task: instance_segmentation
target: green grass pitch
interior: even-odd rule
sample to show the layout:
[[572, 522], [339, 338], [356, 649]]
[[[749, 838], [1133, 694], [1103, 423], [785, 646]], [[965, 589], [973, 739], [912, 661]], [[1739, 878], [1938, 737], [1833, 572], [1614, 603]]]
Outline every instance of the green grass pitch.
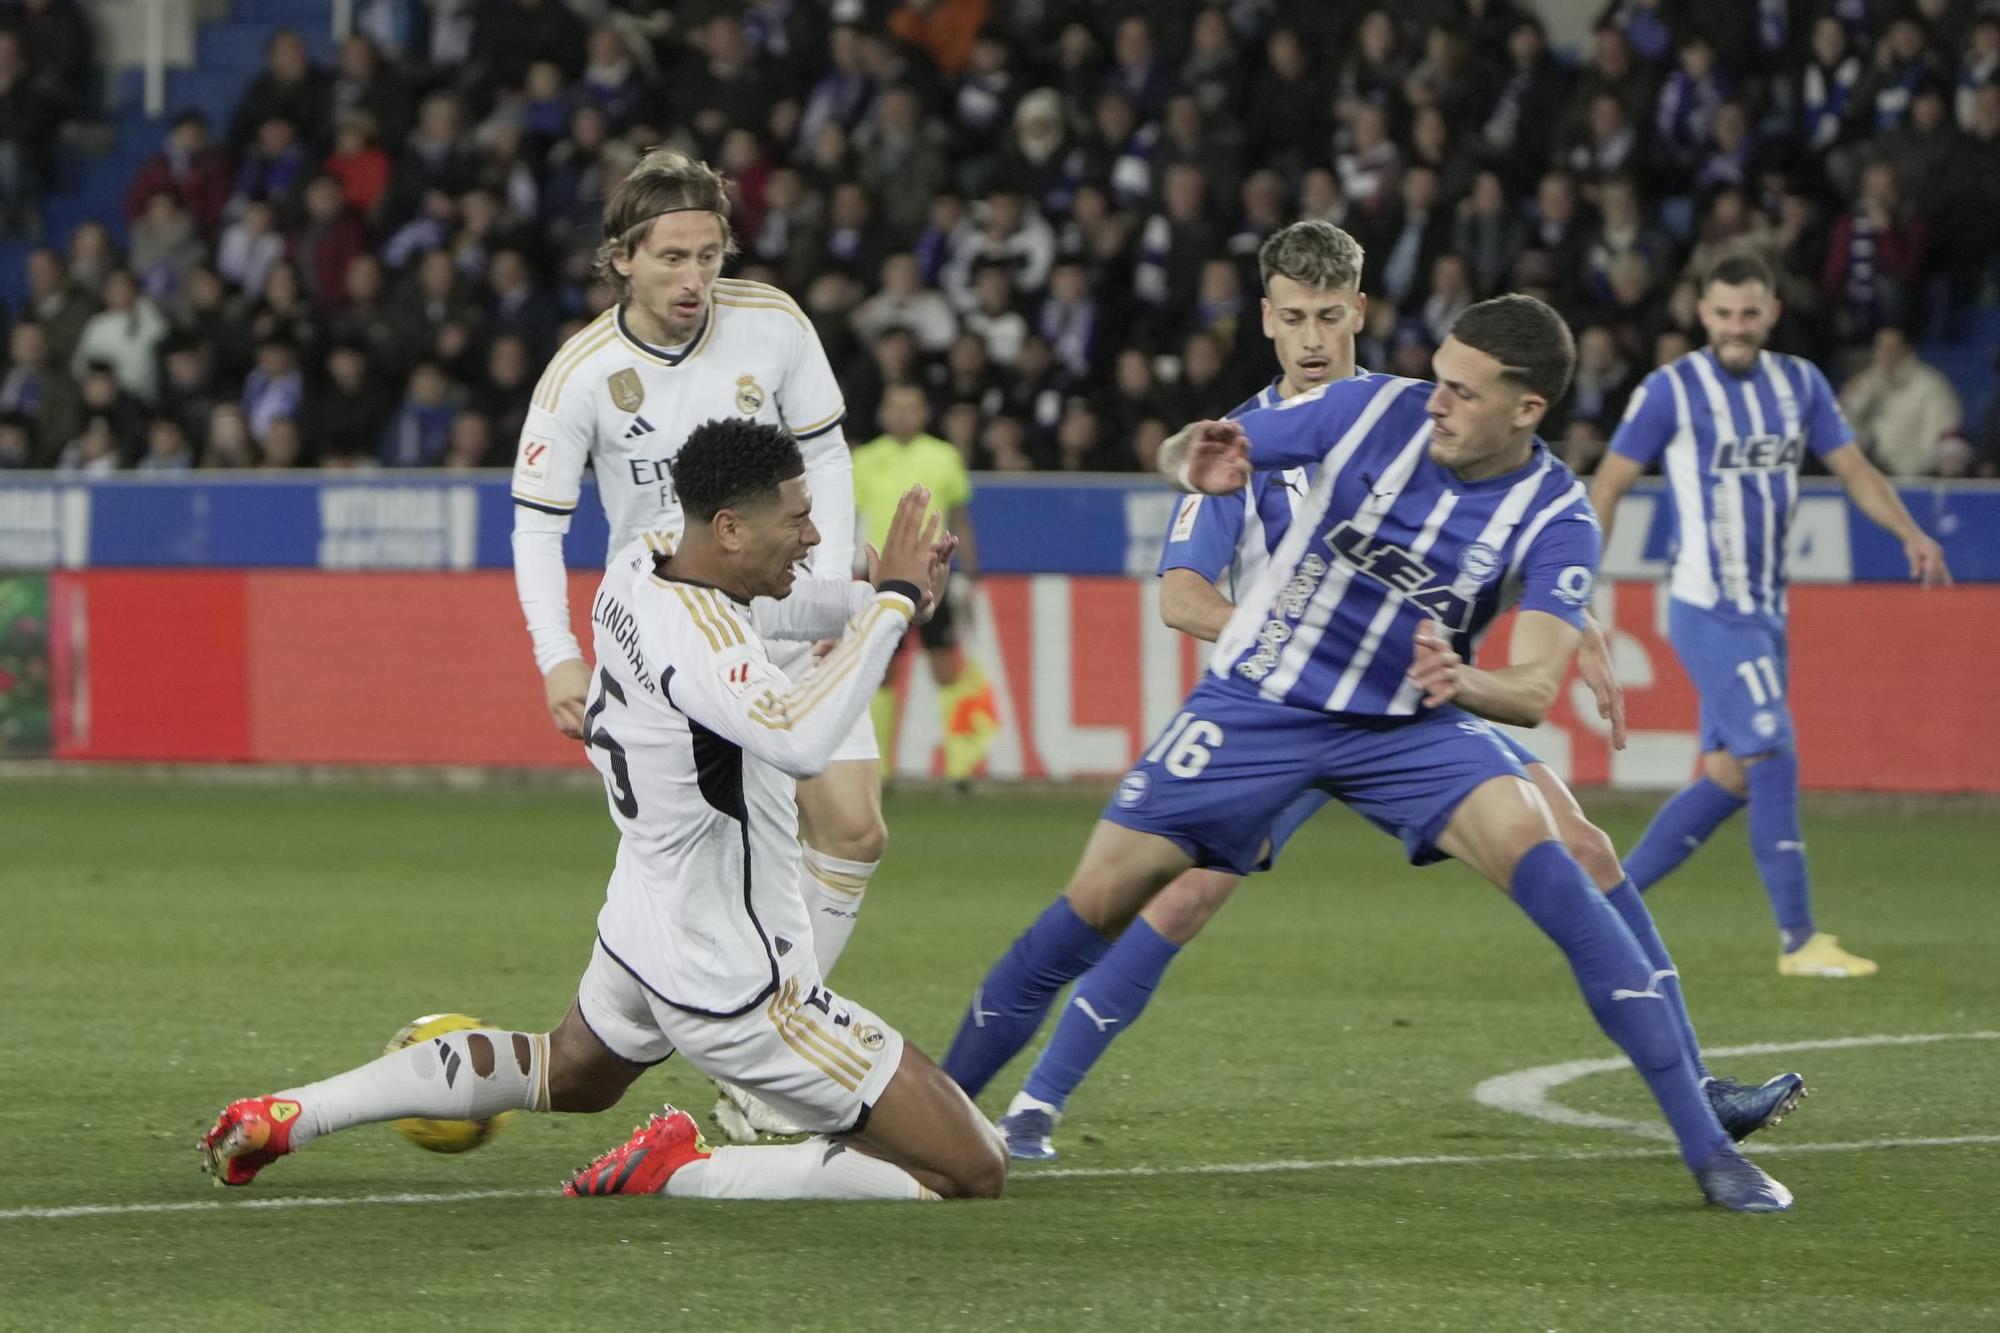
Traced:
[[[1806, 813], [1822, 923], [1884, 968], [1869, 982], [1779, 980], [1768, 913], [1737, 827], [1651, 896], [1709, 1046], [1949, 1033], [1934, 1044], [1850, 1046], [1720, 1061], [1745, 1079], [1800, 1067], [1814, 1090], [1799, 1114], [1750, 1145], [1800, 1200], [1792, 1216], [1750, 1219], [1708, 1209], [1664, 1146], [1617, 1131], [1550, 1124], [1474, 1102], [1481, 1080], [1533, 1066], [1609, 1055], [1556, 953], [1506, 901], [1458, 867], [1410, 870], [1392, 842], [1338, 811], [1307, 827], [1278, 872], [1252, 882], [1173, 968], [1153, 1008], [1073, 1102], [1054, 1169], [1018, 1168], [998, 1203], [917, 1207], [560, 1200], [556, 1182], [667, 1098], [706, 1111], [706, 1084], [675, 1062], [647, 1076], [605, 1117], [521, 1117], [492, 1145], [460, 1158], [426, 1155], [377, 1125], [322, 1141], [243, 1191], [217, 1191], [196, 1169], [193, 1139], [223, 1102], [357, 1064], [411, 1016], [449, 1008], [532, 1028], [559, 1018], [586, 957], [613, 841], [600, 796], [578, 788], [452, 790], [39, 779], [0, 783], [0, 1138], [0, 1329], [1099, 1328], [1799, 1329], [2000, 1326], [2000, 1041], [1999, 901], [2000, 823], [1990, 811], [1813, 804]], [[892, 848], [836, 982], [939, 1053], [981, 971], [1061, 884], [1095, 817], [1090, 795], [1001, 795], [964, 800], [912, 793], [889, 800]], [[1624, 1071], [1580, 1077], [1551, 1095], [1571, 1109], [1651, 1119], [1640, 1083]], [[1621, 846], [1630, 846], [1648, 805], [1594, 802]], [[1006, 1072], [986, 1100], [997, 1111], [1026, 1068]]]

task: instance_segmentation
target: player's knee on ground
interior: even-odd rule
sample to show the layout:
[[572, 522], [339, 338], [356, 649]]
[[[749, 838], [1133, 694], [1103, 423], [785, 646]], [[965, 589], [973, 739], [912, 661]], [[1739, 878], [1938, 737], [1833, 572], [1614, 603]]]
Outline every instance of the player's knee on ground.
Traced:
[[1757, 756], [1749, 760], [1742, 760], [1722, 749], [1705, 753], [1703, 757], [1703, 772], [1711, 781], [1738, 798], [1748, 795], [1747, 766], [1766, 756]]
[[1004, 1190], [1009, 1162], [1003, 1141], [997, 1133], [983, 1132], [986, 1127], [981, 1125], [982, 1131], [970, 1144], [961, 1161], [954, 1164], [949, 1172], [947, 1197], [969, 1199], [990, 1199], [1000, 1197]]

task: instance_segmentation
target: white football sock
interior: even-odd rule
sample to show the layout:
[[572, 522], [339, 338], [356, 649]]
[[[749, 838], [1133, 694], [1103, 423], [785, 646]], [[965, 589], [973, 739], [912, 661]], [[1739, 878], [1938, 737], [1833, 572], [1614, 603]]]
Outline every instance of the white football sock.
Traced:
[[684, 1164], [669, 1178], [664, 1193], [670, 1197], [718, 1199], [809, 1199], [933, 1201], [940, 1198], [900, 1167], [820, 1136], [798, 1144], [777, 1146], [734, 1146], [714, 1149], [709, 1157]]
[[822, 979], [829, 976], [852, 934], [869, 881], [880, 862], [861, 862], [832, 857], [802, 842], [802, 863], [801, 892], [811, 914], [814, 949]]
[[482, 1028], [449, 1032], [386, 1055], [348, 1072], [276, 1094], [299, 1102], [303, 1110], [290, 1138], [295, 1149], [319, 1136], [362, 1123], [412, 1117], [446, 1120], [483, 1119], [507, 1110], [547, 1110], [548, 1036]]

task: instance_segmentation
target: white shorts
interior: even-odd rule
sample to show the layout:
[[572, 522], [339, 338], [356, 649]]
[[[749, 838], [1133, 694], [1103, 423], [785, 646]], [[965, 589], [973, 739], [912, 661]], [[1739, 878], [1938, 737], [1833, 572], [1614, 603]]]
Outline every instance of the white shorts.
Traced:
[[[880, 751], [870, 711], [864, 709], [849, 732], [832, 753], [828, 762], [865, 761], [880, 764]], [[797, 681], [815, 665], [810, 644], [800, 643], [795, 645], [773, 645], [772, 660], [792, 681]]]
[[904, 1036], [873, 1012], [837, 995], [822, 985], [811, 948], [795, 948], [782, 961], [777, 992], [741, 1015], [720, 1019], [689, 1013], [660, 999], [597, 942], [578, 990], [578, 1006], [588, 1026], [609, 1051], [636, 1064], [656, 1064], [678, 1051], [703, 1074], [752, 1091], [793, 1123], [813, 1132], [840, 1133], [858, 1128], [899, 1067]]

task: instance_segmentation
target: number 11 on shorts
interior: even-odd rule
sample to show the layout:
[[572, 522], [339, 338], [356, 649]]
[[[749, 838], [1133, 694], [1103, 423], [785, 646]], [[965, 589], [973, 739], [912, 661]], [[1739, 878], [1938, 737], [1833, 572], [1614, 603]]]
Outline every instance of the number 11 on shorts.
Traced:
[[1197, 719], [1191, 711], [1182, 711], [1144, 757], [1146, 762], [1159, 763], [1172, 777], [1193, 778], [1205, 768], [1212, 756], [1212, 750], [1224, 743], [1225, 735], [1221, 727], [1211, 721]]
[[[1753, 704], [1760, 707], [1783, 695], [1782, 683], [1777, 672], [1772, 657], [1765, 655], [1750, 661], [1739, 662], [1735, 671], [1744, 680]], [[1762, 680], [1758, 677], [1761, 670]]]

